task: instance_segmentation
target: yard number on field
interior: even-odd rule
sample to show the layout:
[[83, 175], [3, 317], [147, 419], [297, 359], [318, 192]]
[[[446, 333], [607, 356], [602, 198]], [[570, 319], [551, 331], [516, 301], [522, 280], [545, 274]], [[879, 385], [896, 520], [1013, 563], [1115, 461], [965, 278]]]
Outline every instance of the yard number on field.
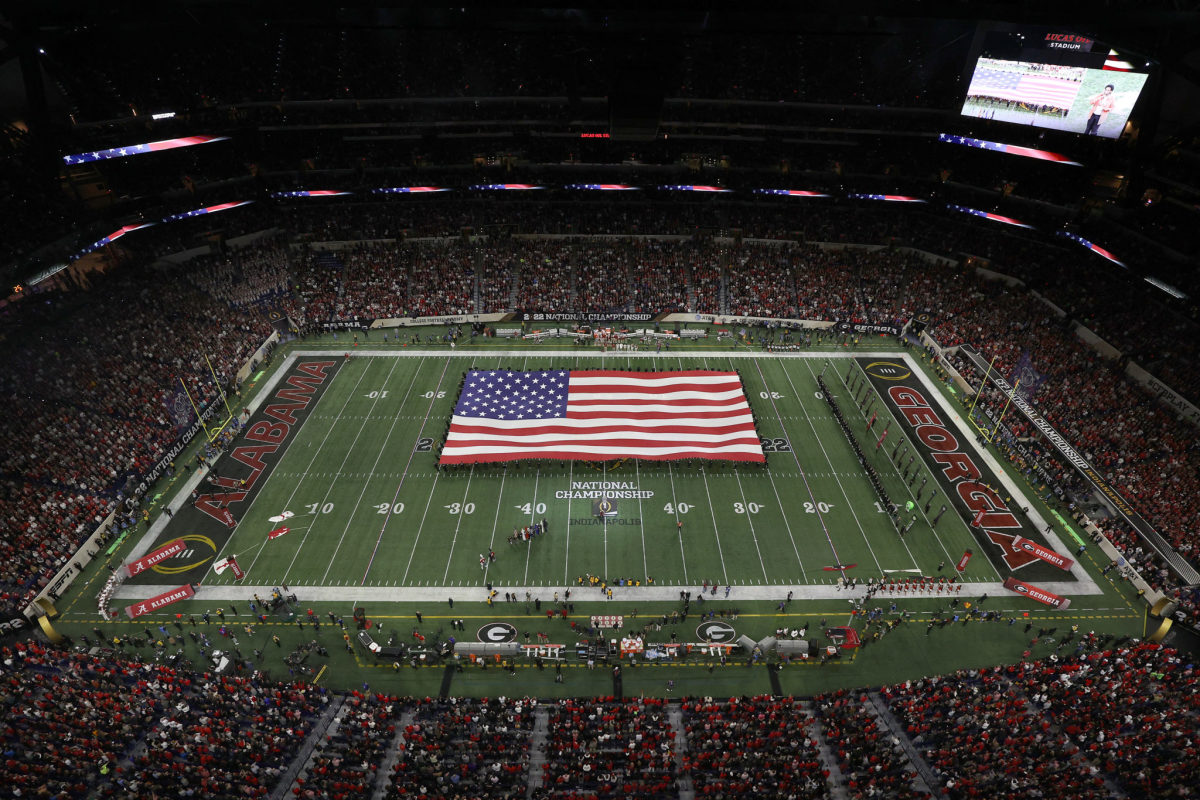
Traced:
[[324, 514], [328, 514], [332, 512], [334, 508], [334, 502], [328, 502], [323, 505], [317, 503], [307, 504], [308, 513], [314, 515], [319, 513]]
[[403, 502], [389, 503], [385, 502], [380, 504], [374, 505], [380, 515], [394, 514], [399, 514], [403, 512], [405, 507]]
[[676, 513], [681, 514], [686, 514], [698, 507], [694, 504], [683, 502], [677, 503], [666, 503], [663, 510], [668, 514], [672, 514]]
[[524, 504], [514, 506], [524, 514], [546, 514], [547, 507], [545, 503], [526, 503]]
[[449, 514], [454, 515], [464, 514], [468, 515], [473, 514], [476, 505], [472, 502], [464, 503], [455, 502], [448, 505], [442, 506], [448, 510]]
[[749, 502], [745, 503], [741, 502], [734, 502], [733, 505], [735, 513], [740, 514], [758, 514], [763, 506], [755, 502]]

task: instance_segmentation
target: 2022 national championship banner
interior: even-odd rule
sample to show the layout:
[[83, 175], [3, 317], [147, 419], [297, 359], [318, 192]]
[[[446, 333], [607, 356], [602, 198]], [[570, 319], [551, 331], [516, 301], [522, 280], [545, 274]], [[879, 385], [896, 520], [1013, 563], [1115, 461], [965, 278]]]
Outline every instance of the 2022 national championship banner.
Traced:
[[494, 462], [533, 458], [593, 461], [626, 458], [655, 460], [706, 459], [760, 462], [766, 461], [739, 375], [735, 372], [706, 371], [640, 372], [597, 370], [550, 370], [544, 371], [475, 370], [467, 373], [439, 462], [443, 464]]

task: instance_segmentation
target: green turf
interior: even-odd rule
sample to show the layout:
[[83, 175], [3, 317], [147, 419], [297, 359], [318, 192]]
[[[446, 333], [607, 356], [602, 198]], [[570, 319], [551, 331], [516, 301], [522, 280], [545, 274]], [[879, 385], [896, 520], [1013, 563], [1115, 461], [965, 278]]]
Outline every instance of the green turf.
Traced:
[[[451, 618], [466, 618], [468, 640], [483, 622], [508, 619], [522, 631], [544, 630], [562, 644], [575, 640], [566, 622], [527, 615], [522, 603], [485, 607], [483, 585], [544, 587], [544, 600], [586, 572], [698, 589], [703, 579], [741, 587], [834, 584], [839, 574], [824, 567], [851, 563], [861, 579], [884, 570], [914, 570], [933, 575], [942, 560], [951, 565], [973, 541], [964, 521], [949, 511], [934, 530], [926, 514], [903, 540], [876, 506], [872, 488], [818, 389], [816, 376], [830, 357], [854, 354], [851, 349], [827, 344], [804, 359], [728, 359], [729, 352], [748, 352], [743, 344], [682, 344], [649, 359], [580, 348], [569, 356], [548, 356], [545, 351], [569, 346], [478, 340], [475, 353], [421, 345], [429, 355], [348, 359], [298, 429], [259, 493], [239, 515], [239, 525], [222, 555], [237, 554], [249, 585], [348, 587], [440, 587], [420, 603], [371, 602], [372, 617], [407, 638], [413, 628], [446, 636]], [[463, 371], [472, 366], [590, 368], [739, 369], [763, 438], [785, 441], [790, 450], [772, 453], [767, 467], [623, 464], [487, 467], [439, 472], [427, 442], [442, 437]], [[1070, 611], [1055, 611], [1011, 595], [988, 602], [1020, 622], [956, 625], [924, 635], [930, 612], [947, 604], [938, 598], [897, 601], [914, 616], [882, 640], [826, 666], [790, 665], [776, 676], [781, 690], [803, 694], [835, 687], [873, 685], [909, 677], [1014, 660], [1028, 647], [1024, 613], [1037, 623], [1141, 636], [1145, 623], [1142, 606], [1090, 551], [1079, 559], [1106, 593], [1074, 598]], [[442, 666], [396, 671], [359, 648], [345, 652], [340, 631], [326, 624], [317, 632], [273, 620], [243, 638], [245, 652], [260, 646], [272, 677], [289, 677], [280, 656], [297, 643], [318, 637], [330, 649], [322, 684], [410, 693], [585, 695], [612, 693], [612, 674], [569, 663], [564, 684], [555, 684], [553, 671], [522, 665], [517, 682], [499, 669], [447, 674]], [[676, 693], [740, 694], [772, 691], [766, 670], [734, 662], [723, 668], [704, 659], [624, 670], [624, 694], [663, 694], [668, 677], [677, 681]], [[736, 593], [715, 607], [742, 611], [736, 627], [756, 640], [783, 626], [851, 623], [850, 607], [843, 599], [796, 601], [781, 615], [773, 601], [741, 601]], [[889, 457], [902, 432], [893, 423], [884, 446], [874, 450], [883, 418], [867, 433], [865, 415], [844, 383], [853, 363], [839, 356], [825, 372], [826, 382], [894, 499], [910, 490]], [[206, 603], [182, 602], [142, 623], [99, 622], [94, 611], [95, 596], [106, 573], [97, 565], [61, 604], [60, 628], [77, 636], [97, 625], [118, 636], [205, 610]], [[655, 494], [649, 499], [620, 501], [620, 523], [593, 524], [591, 501], [556, 499], [573, 481], [625, 480]], [[576, 588], [576, 619], [590, 613], [659, 614], [680, 608], [676, 603], [639, 602], [616, 595], [611, 603]], [[552, 532], [528, 545], [506, 545], [511, 528], [545, 516]], [[288, 535], [266, 543], [270, 517], [286, 509], [295, 512]], [[974, 558], [966, 579], [996, 581], [997, 573], [985, 558]], [[299, 349], [344, 351], [344, 336], [297, 343]], [[334, 599], [312, 604], [350, 619], [351, 600]], [[206, 572], [203, 586], [236, 588], [231, 575]], [[403, 355], [403, 345], [383, 345], [376, 334], [368, 343], [373, 350]], [[177, 492], [180, 475], [159, 484], [151, 494]], [[694, 619], [675, 628], [682, 642], [694, 638]], [[495, 548], [498, 560], [482, 572], [477, 556]], [[186, 534], [184, 521], [174, 520], [163, 536]], [[246, 403], [266, 385], [259, 379], [246, 387]], [[118, 563], [142, 532], [140, 528], [111, 562]], [[861, 349], [902, 350], [875, 339]], [[196, 648], [185, 639], [180, 645], [190, 657]], [[284, 647], [273, 650], [272, 634], [280, 635]], [[512, 358], [499, 352], [515, 348], [523, 354]], [[1043, 641], [1033, 655], [1052, 652]], [[649, 637], [665, 641], [671, 628]]]
[[[494, 358], [449, 354], [429, 357], [352, 358], [345, 363], [240, 521], [223, 554], [236, 554], [250, 584], [322, 586], [399, 586], [564, 585], [587, 573], [681, 586], [706, 580], [738, 586], [833, 583], [839, 574], [823, 567], [856, 563], [863, 575], [910, 569], [932, 575], [938, 562], [958, 556], [970, 538], [960, 519], [946, 519], [937, 533], [924, 524], [901, 540], [884, 513], [815, 383], [822, 359], [738, 359], [685, 355], [640, 359], [625, 357]], [[464, 370], [472, 365], [523, 370], [548, 366], [577, 368], [740, 369], [762, 436], [791, 449], [770, 454], [768, 467], [720, 465], [704, 467], [646, 463], [483, 466], [441, 472], [424, 440], [441, 438]], [[623, 481], [654, 493], [652, 498], [620, 501], [619, 518], [595, 525], [589, 500], [556, 499], [555, 494], [580, 481]], [[545, 516], [554, 532], [527, 545], [505, 544], [513, 529]], [[287, 509], [295, 513], [288, 535], [265, 543], [264, 533], [276, 526], [267, 519]], [[232, 573], [207, 576], [205, 585], [233, 584]], [[481, 571], [478, 555], [495, 549], [499, 558]], [[983, 564], [974, 579], [995, 579], [995, 571]]]

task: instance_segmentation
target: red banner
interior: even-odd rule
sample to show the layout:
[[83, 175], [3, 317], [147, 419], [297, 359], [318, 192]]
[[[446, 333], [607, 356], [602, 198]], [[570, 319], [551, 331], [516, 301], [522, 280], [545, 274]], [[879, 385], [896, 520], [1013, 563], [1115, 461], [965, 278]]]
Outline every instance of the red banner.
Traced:
[[1005, 559], [1014, 569], [1039, 559], [1067, 571], [1073, 566], [1074, 561], [1038, 543], [1023, 537], [987, 530], [986, 534], [991, 541], [1000, 546], [1005, 553]]
[[124, 565], [127, 572], [127, 577], [132, 577], [156, 564], [170, 558], [188, 548], [182, 539], [175, 539], [158, 549], [136, 560]]
[[286, 534], [290, 531], [290, 527], [280, 527], [280, 528], [273, 530], [268, 533], [268, 541]]
[[154, 612], [175, 602], [192, 597], [195, 593], [194, 588], [191, 584], [186, 584], [177, 588], [126, 607], [125, 612], [130, 619]]
[[841, 571], [851, 569], [857, 567], [857, 562], [852, 564], [841, 564], [830, 566], [824, 566], [823, 569], [825, 571]]
[[1004, 587], [1009, 590], [1026, 596], [1052, 607], [1065, 610], [1070, 606], [1070, 599], [1059, 596], [1053, 593], [1009, 576], [1004, 582]]
[[963, 555], [960, 559], [956, 566], [956, 570], [960, 573], [964, 571], [973, 553], [973, 551], [969, 549], [964, 551]]
[[244, 573], [236, 561], [236, 559], [231, 558], [230, 561], [229, 566], [234, 576], [235, 580], [240, 580], [244, 577]]

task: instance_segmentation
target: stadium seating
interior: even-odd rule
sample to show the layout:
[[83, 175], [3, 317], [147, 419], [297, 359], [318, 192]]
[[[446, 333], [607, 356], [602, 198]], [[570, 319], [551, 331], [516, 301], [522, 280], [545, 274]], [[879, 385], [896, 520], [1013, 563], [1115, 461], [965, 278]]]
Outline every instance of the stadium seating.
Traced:
[[687, 748], [681, 773], [691, 780], [697, 797], [824, 798], [829, 797], [828, 772], [821, 766], [811, 719], [801, 702], [788, 698], [754, 697], [728, 700], [686, 699], [682, 702]]
[[[689, 306], [701, 311], [899, 324], [923, 310], [933, 315], [932, 335], [945, 347], [970, 341], [1006, 375], [1024, 351], [1048, 378], [1034, 400], [1046, 417], [1134, 501], [1180, 551], [1195, 561], [1200, 514], [1200, 456], [1174, 418], [1063, 327], [1050, 309], [1030, 294], [893, 251], [843, 251], [796, 245], [751, 245], [725, 250], [705, 243], [552, 241], [495, 239], [481, 245], [364, 243], [336, 253], [290, 248], [276, 237], [234, 253], [204, 256], [153, 278], [156, 295], [151, 299], [141, 275], [99, 282], [92, 302], [76, 308], [72, 294], [52, 296], [50, 307], [26, 304], [8, 315], [11, 326], [39, 326], [40, 338], [20, 336], [7, 352], [3, 389], [14, 411], [0, 426], [8, 455], [2, 469], [7, 487], [0, 508], [9, 526], [0, 578], [3, 599], [14, 606], [37, 590], [82, 537], [116, 505], [112, 493], [149, 466], [172, 435], [161, 404], [174, 392], [172, 376], [182, 369], [199, 404], [212, 402], [214, 388], [198, 348], [206, 347], [219, 374], [229, 375], [271, 329], [256, 306], [282, 307], [303, 327], [331, 320], [530, 308], [571, 310], [572, 305], [623, 310], [668, 310]], [[292, 230], [347, 234], [373, 226], [390, 230], [398, 213], [405, 224], [443, 234], [490, 213], [479, 202], [437, 203], [425, 220], [411, 206], [383, 205], [364, 215], [361, 206], [284, 214]], [[559, 207], [576, 224], [604, 233], [632, 220], [619, 206], [588, 203]], [[1115, 523], [1105, 523], [1130, 559], [1150, 568], [1151, 583], [1177, 593], [1187, 614], [1199, 613], [1192, 594], [1177, 588]], [[679, 231], [706, 206], [685, 205], [673, 215], [653, 205], [640, 222]], [[498, 204], [523, 230], [535, 230], [544, 208], [524, 201]], [[830, 237], [839, 217], [816, 213], [805, 217], [813, 235]], [[942, 249], [952, 252], [962, 231], [948, 225], [938, 230]], [[165, 233], [147, 243], [169, 253], [179, 240]], [[1144, 340], [1156, 354], [1169, 345], [1162, 335]], [[35, 430], [32, 449], [20, 447], [24, 430]], [[972, 249], [991, 252], [990, 239], [981, 236]], [[74, 448], [62, 458], [41, 456], [61, 453], [69, 440]], [[1064, 305], [1084, 300], [1067, 292]], [[1096, 425], [1098, 419], [1118, 419], [1115, 425]], [[1016, 418], [1018, 436], [1028, 432]], [[103, 327], [105, 337], [87, 335]]]
[[391, 796], [399, 798], [417, 797], [446, 798], [463, 796], [483, 798], [508, 798], [524, 796], [527, 784], [533, 713], [537, 701], [495, 699], [478, 701], [451, 699], [434, 701], [428, 700], [416, 707], [408, 724], [403, 727], [404, 753], [396, 765], [391, 782]]
[[580, 800], [598, 800], [629, 797], [662, 798], [676, 795], [675, 777], [677, 773], [675, 733], [669, 721], [665, 701], [648, 700], [626, 701], [600, 700], [563, 700], [549, 710], [549, 734], [545, 749], [546, 757], [543, 785], [547, 797]]
[[[92, 655], [22, 643], [0, 649], [0, 698], [5, 776], [12, 796], [84, 796], [109, 797], [193, 794], [219, 798], [264, 797], [281, 790], [302, 798], [357, 798], [383, 791], [391, 798], [678, 797], [683, 790], [707, 798], [877, 798], [938, 797], [1185, 797], [1200, 778], [1195, 739], [1200, 680], [1194, 665], [1169, 648], [1144, 643], [1103, 650], [1106, 639], [1083, 633], [1062, 656], [911, 681], [872, 692], [842, 690], [807, 700], [777, 697], [559, 700], [546, 704], [530, 699], [413, 699], [357, 691], [341, 696], [305, 684], [279, 685], [255, 675], [209, 675], [125, 658], [110, 651]], [[539, 768], [531, 758], [535, 746], [545, 764]]]

